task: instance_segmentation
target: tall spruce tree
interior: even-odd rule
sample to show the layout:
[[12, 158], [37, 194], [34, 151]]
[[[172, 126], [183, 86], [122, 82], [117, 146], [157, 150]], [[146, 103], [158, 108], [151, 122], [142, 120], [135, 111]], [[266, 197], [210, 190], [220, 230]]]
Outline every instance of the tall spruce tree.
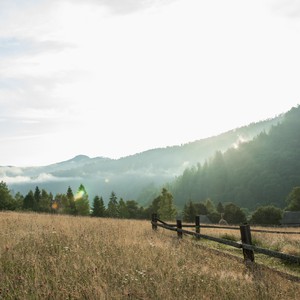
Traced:
[[92, 215], [92, 216], [97, 217], [104, 217], [106, 214], [106, 209], [104, 203], [103, 198], [96, 195], [93, 200]]
[[167, 220], [171, 220], [175, 218], [177, 212], [174, 206], [173, 205], [173, 197], [171, 193], [165, 188], [163, 188], [160, 197], [158, 213], [161, 219]]
[[76, 209], [78, 213], [78, 215], [85, 216], [89, 215], [90, 213], [90, 207], [89, 203], [88, 194], [83, 184], [80, 184], [75, 199], [76, 199], [75, 206], [76, 204]]
[[41, 192], [38, 186], [36, 186], [34, 194], [34, 205], [33, 210], [35, 211], [39, 211], [40, 209], [41, 193]]
[[118, 218], [119, 216], [118, 206], [118, 202], [116, 194], [112, 191], [111, 193], [107, 207], [107, 211], [108, 217], [114, 218]]
[[23, 209], [26, 210], [33, 210], [33, 209], [35, 206], [35, 201], [34, 194], [32, 190], [30, 190], [25, 197], [23, 203]]
[[77, 211], [75, 201], [74, 195], [72, 190], [70, 186], [69, 186], [67, 190], [67, 194], [66, 194], [68, 202], [68, 204], [67, 213], [73, 215], [77, 215], [78, 212]]

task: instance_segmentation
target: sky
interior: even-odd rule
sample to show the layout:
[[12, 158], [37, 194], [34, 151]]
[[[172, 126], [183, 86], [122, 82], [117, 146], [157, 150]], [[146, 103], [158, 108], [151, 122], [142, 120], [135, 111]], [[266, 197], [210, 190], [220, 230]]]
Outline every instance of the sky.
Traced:
[[0, 0], [0, 165], [29, 166], [46, 165], [66, 160], [80, 154], [92, 157], [102, 156], [115, 159], [156, 148], [183, 144], [222, 133], [235, 128], [277, 116], [300, 104], [300, 1], [288, 0], [130, 0]]

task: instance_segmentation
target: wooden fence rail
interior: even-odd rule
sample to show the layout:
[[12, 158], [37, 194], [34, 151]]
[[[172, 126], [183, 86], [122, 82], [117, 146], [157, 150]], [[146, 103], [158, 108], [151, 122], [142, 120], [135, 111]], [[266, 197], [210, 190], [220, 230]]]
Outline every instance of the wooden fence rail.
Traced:
[[[157, 218], [157, 214], [153, 214], [151, 222], [153, 230], [157, 230], [158, 227], [177, 232], [178, 238], [183, 238], [183, 234], [194, 236], [198, 239], [202, 238], [223, 244], [237, 248], [242, 249], [243, 251], [244, 260], [254, 262], [254, 252], [263, 254], [269, 256], [282, 259], [290, 262], [300, 264], [300, 256], [291, 255], [271, 250], [264, 248], [258, 247], [252, 244], [251, 232], [276, 233], [281, 234], [300, 234], [299, 232], [290, 232], [274, 231], [251, 229], [249, 224], [243, 224], [238, 227], [220, 226], [205, 225], [201, 225], [199, 216], [196, 216], [194, 225], [188, 224], [182, 224], [181, 220], [177, 220], [175, 224], [169, 224]], [[210, 228], [227, 229], [240, 230], [241, 238], [241, 242], [237, 242], [221, 238], [214, 237], [200, 233], [201, 228]], [[184, 227], [195, 228], [195, 231], [185, 230]]]

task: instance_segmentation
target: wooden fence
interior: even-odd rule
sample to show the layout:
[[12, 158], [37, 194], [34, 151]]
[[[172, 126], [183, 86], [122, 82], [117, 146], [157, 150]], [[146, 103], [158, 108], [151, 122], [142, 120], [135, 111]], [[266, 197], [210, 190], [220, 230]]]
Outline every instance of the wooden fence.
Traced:
[[[251, 229], [249, 224], [243, 224], [238, 227], [207, 225], [200, 224], [200, 216], [195, 216], [195, 225], [187, 224], [182, 224], [182, 220], [177, 220], [175, 224], [169, 224], [163, 221], [158, 218], [157, 214], [152, 214], [152, 218], [151, 222], [153, 230], [157, 230], [158, 227], [177, 232], [178, 238], [182, 238], [184, 234], [193, 236], [198, 239], [202, 238], [237, 248], [242, 249], [245, 261], [249, 261], [254, 262], [254, 252], [263, 254], [268, 256], [282, 259], [289, 262], [300, 264], [300, 256], [291, 255], [271, 250], [264, 248], [258, 247], [252, 244], [251, 232], [258, 232], [274, 234], [300, 234], [300, 232], [283, 232], [281, 231], [269, 230]], [[237, 242], [221, 238], [214, 237], [200, 233], [201, 228], [214, 228], [219, 229], [240, 230], [241, 238], [241, 242]], [[194, 228], [196, 231], [186, 230], [182, 228]]]

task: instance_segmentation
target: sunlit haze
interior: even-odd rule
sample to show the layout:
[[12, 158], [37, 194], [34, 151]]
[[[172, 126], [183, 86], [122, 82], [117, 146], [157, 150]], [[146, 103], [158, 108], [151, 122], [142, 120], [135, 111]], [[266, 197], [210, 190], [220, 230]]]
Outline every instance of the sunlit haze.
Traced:
[[14, 165], [19, 166], [44, 165], [69, 159], [79, 154], [117, 158], [156, 148], [182, 144], [214, 135], [254, 122], [271, 118], [288, 110], [300, 103], [300, 3], [296, 1], [273, 0], [229, 1], [215, 0], [208, 1], [194, 0], [81, 0], [0, 0], [0, 165]]

